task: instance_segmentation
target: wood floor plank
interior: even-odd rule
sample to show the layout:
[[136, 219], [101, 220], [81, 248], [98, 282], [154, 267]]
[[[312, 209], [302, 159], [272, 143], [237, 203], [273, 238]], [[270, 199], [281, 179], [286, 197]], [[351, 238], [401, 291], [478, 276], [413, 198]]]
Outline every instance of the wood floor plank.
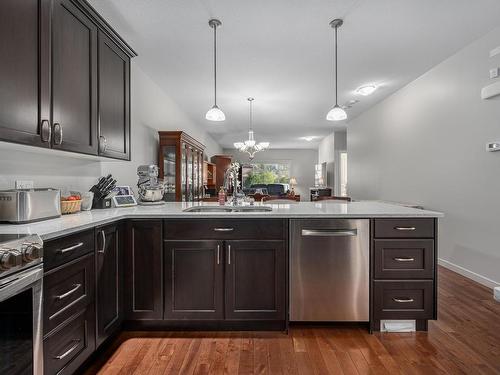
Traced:
[[267, 374], [316, 375], [325, 374], [354, 375], [367, 374], [412, 375], [475, 374], [500, 375], [500, 303], [493, 300], [491, 290], [449, 270], [439, 268], [439, 291], [438, 320], [429, 322], [429, 331], [413, 333], [381, 333], [369, 334], [366, 328], [355, 326], [334, 326], [326, 327], [292, 326], [288, 334], [280, 332], [123, 332], [87, 370], [86, 374], [118, 375], [139, 374], [194, 374], [198, 375], [219, 374]]

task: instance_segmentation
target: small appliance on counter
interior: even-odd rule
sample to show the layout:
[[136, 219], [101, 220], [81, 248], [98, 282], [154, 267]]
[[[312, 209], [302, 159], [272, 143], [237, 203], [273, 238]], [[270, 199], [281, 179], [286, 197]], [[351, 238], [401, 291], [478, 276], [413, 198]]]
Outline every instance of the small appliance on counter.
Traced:
[[115, 187], [117, 181], [113, 178], [111, 174], [108, 174], [108, 176], [100, 178], [97, 184], [96, 184], [89, 190], [94, 193], [93, 201], [92, 205], [92, 209], [103, 209], [112, 207], [112, 199], [108, 196]]
[[138, 189], [139, 201], [138, 203], [141, 205], [160, 205], [164, 204], [163, 198], [165, 191], [165, 186], [159, 181], [158, 177], [159, 173], [158, 166], [154, 165], [142, 165], [137, 168], [138, 181], [137, 185]]
[[38, 188], [36, 189], [16, 189], [0, 191], [0, 222], [8, 222], [18, 224], [44, 220], [61, 216], [61, 210], [60, 199], [61, 195], [60, 190], [47, 188]]

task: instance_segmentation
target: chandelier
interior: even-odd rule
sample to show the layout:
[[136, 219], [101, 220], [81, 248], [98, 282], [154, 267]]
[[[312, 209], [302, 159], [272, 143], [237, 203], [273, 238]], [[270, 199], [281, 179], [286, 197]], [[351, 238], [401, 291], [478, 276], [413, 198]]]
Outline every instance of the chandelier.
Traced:
[[249, 160], [252, 160], [257, 152], [265, 150], [269, 147], [269, 142], [260, 142], [257, 144], [254, 138], [254, 132], [252, 128], [252, 103], [254, 98], [249, 97], [247, 99], [249, 103], [249, 124], [248, 139], [243, 142], [235, 142], [234, 147], [241, 152], [245, 152], [249, 154]]

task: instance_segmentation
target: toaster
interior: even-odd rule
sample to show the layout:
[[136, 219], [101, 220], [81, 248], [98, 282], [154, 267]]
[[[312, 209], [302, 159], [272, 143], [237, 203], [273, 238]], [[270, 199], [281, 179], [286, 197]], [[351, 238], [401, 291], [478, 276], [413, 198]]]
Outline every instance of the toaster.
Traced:
[[60, 200], [61, 194], [59, 189], [16, 189], [0, 191], [0, 222], [8, 222], [18, 224], [44, 220], [61, 216], [61, 211]]

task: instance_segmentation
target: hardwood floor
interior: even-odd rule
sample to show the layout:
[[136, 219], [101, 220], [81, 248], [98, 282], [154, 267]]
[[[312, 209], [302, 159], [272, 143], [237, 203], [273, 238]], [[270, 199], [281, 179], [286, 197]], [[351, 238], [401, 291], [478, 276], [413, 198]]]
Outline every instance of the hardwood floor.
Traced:
[[490, 290], [451, 271], [439, 268], [439, 320], [430, 322], [428, 332], [377, 334], [371, 335], [362, 327], [335, 327], [331, 328], [307, 327], [292, 327], [289, 336], [279, 332], [124, 332], [109, 349], [109, 356], [88, 370], [88, 374], [310, 374], [500, 374], [500, 304], [494, 301]]

